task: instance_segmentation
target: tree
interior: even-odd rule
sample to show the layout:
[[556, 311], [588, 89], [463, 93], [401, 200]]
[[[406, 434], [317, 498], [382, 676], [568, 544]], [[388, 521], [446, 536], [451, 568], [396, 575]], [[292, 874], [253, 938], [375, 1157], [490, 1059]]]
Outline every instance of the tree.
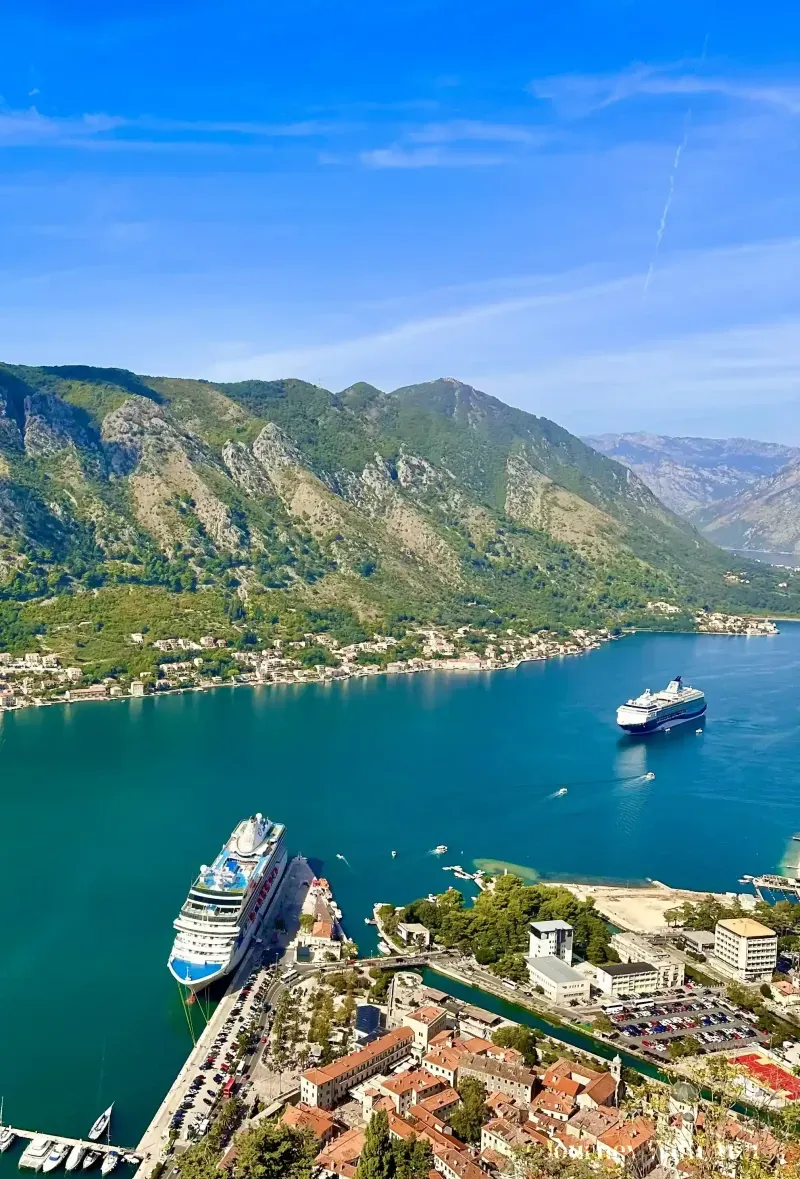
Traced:
[[318, 1147], [313, 1135], [272, 1121], [267, 1121], [251, 1128], [236, 1138], [237, 1155], [233, 1169], [233, 1179], [311, 1179]]
[[489, 1111], [485, 1103], [487, 1094], [485, 1086], [475, 1078], [465, 1076], [458, 1086], [458, 1090], [461, 1102], [451, 1114], [451, 1128], [466, 1143], [479, 1143], [481, 1136], [481, 1128], [489, 1117]]
[[373, 1114], [366, 1128], [364, 1146], [357, 1166], [355, 1179], [393, 1179], [395, 1172], [395, 1163], [388, 1123], [388, 1113], [384, 1110], [379, 1110]]
[[410, 1141], [406, 1140], [392, 1140], [392, 1148], [395, 1179], [427, 1179], [433, 1168], [433, 1157], [431, 1145], [427, 1140], [418, 1137]]
[[532, 1029], [521, 1025], [513, 1025], [500, 1028], [492, 1034], [492, 1042], [499, 1047], [508, 1048], [513, 1048], [522, 1053], [525, 1065], [530, 1066], [535, 1065], [538, 1060], [536, 1042], [541, 1036]]
[[605, 1012], [599, 1012], [594, 1018], [593, 1023], [594, 1029], [598, 1032], [605, 1035], [610, 1035], [615, 1029], [614, 1025], [611, 1020]]
[[[523, 1149], [517, 1154], [518, 1169], [516, 1173], [521, 1174], [526, 1179], [597, 1179], [597, 1169], [587, 1160], [575, 1160], [551, 1155], [544, 1147], [538, 1147]], [[605, 1179], [612, 1179], [621, 1173], [617, 1168], [605, 1164], [602, 1173]]]
[[313, 914], [301, 913], [299, 922], [301, 931], [305, 933], [309, 933], [312, 931], [315, 921]]
[[671, 1059], [678, 1059], [682, 1057], [698, 1055], [702, 1051], [702, 1047], [699, 1041], [693, 1035], [671, 1040], [668, 1047], [668, 1054]]
[[772, 992], [771, 988], [768, 983], [765, 982], [761, 984], [759, 989], [762, 996], [768, 999], [772, 998]]

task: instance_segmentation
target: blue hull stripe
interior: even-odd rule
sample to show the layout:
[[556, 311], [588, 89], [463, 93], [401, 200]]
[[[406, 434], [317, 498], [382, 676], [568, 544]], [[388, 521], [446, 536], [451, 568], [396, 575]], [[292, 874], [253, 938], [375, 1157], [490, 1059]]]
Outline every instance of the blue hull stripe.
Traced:
[[708, 705], [704, 701], [700, 708], [687, 713], [682, 712], [676, 713], [671, 716], [649, 721], [641, 725], [619, 725], [625, 730], [632, 733], [644, 733], [653, 732], [663, 728], [683, 723], [701, 716], [705, 714]]

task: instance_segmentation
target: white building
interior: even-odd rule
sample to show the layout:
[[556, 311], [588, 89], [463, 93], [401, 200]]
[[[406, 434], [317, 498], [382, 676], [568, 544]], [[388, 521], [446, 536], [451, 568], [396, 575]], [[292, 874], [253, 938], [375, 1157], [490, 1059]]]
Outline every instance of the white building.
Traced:
[[631, 932], [618, 932], [611, 937], [611, 945], [617, 952], [622, 963], [647, 961], [656, 969], [658, 976], [658, 991], [668, 991], [682, 985], [684, 980], [684, 964], [674, 958], [661, 946], [655, 945], [639, 934]]
[[684, 930], [680, 930], [681, 936], [685, 944], [686, 948], [696, 953], [706, 955], [714, 952], [715, 936], [712, 932], [704, 931]]
[[715, 931], [714, 956], [743, 982], [770, 980], [777, 963], [777, 933], [752, 918], [737, 918], [718, 922]]
[[536, 958], [553, 956], [559, 958], [568, 965], [572, 964], [573, 948], [573, 927], [566, 922], [558, 920], [548, 920], [550, 921], [532, 922], [529, 927], [529, 957]]
[[607, 963], [597, 966], [596, 975], [596, 985], [605, 994], [615, 998], [651, 994], [659, 991], [658, 972], [650, 963], [638, 961], [623, 963]]
[[588, 1002], [590, 997], [590, 981], [558, 956], [551, 955], [540, 957], [528, 957], [527, 963], [530, 980], [533, 986], [540, 987], [546, 998], [559, 1005], [565, 1005], [573, 1001]]

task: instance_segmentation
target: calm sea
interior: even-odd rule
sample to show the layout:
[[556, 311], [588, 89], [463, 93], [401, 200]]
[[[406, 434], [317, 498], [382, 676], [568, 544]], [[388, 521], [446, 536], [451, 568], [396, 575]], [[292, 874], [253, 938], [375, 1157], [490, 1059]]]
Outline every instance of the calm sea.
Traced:
[[[332, 882], [350, 932], [364, 946], [373, 931], [363, 924], [375, 901], [402, 902], [449, 883], [432, 848], [447, 843], [446, 863], [491, 859], [524, 866], [546, 878], [658, 879], [691, 888], [736, 889], [738, 876], [781, 866], [800, 820], [800, 625], [784, 624], [778, 637], [635, 636], [607, 645], [597, 653], [489, 674], [436, 673], [294, 688], [222, 690], [168, 698], [27, 710], [0, 720], [0, 862], [6, 899], [0, 954], [0, 1087], [8, 1123], [69, 1134], [83, 1134], [103, 1107], [115, 1099], [114, 1139], [134, 1145], [186, 1054], [189, 1041], [182, 1008], [165, 966], [175, 916], [199, 863], [209, 861], [238, 819], [258, 809], [288, 824], [290, 848], [312, 857]], [[616, 704], [647, 686], [661, 687], [677, 673], [706, 690], [710, 710], [701, 736], [692, 724], [640, 742], [620, 735], [613, 722]]]

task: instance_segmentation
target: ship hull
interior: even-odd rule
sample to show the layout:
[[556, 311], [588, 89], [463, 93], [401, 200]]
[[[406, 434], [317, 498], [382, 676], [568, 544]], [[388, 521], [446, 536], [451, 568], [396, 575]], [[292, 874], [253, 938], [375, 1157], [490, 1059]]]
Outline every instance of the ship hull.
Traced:
[[686, 710], [659, 718], [653, 718], [641, 724], [616, 721], [620, 728], [631, 734], [648, 734], [698, 719], [704, 715], [707, 709], [707, 704], [704, 700], [693, 705], [687, 705]]
[[204, 962], [196, 962], [179, 958], [171, 954], [168, 963], [168, 968], [173, 977], [192, 994], [204, 990], [218, 980], [232, 973], [238, 966], [251, 947], [255, 938], [265, 919], [274, 908], [275, 900], [280, 891], [288, 862], [288, 855], [285, 847], [280, 854], [279, 872], [272, 887], [269, 902], [260, 910], [257, 920], [248, 923], [246, 928], [242, 928], [242, 937], [227, 962], [222, 963]]

